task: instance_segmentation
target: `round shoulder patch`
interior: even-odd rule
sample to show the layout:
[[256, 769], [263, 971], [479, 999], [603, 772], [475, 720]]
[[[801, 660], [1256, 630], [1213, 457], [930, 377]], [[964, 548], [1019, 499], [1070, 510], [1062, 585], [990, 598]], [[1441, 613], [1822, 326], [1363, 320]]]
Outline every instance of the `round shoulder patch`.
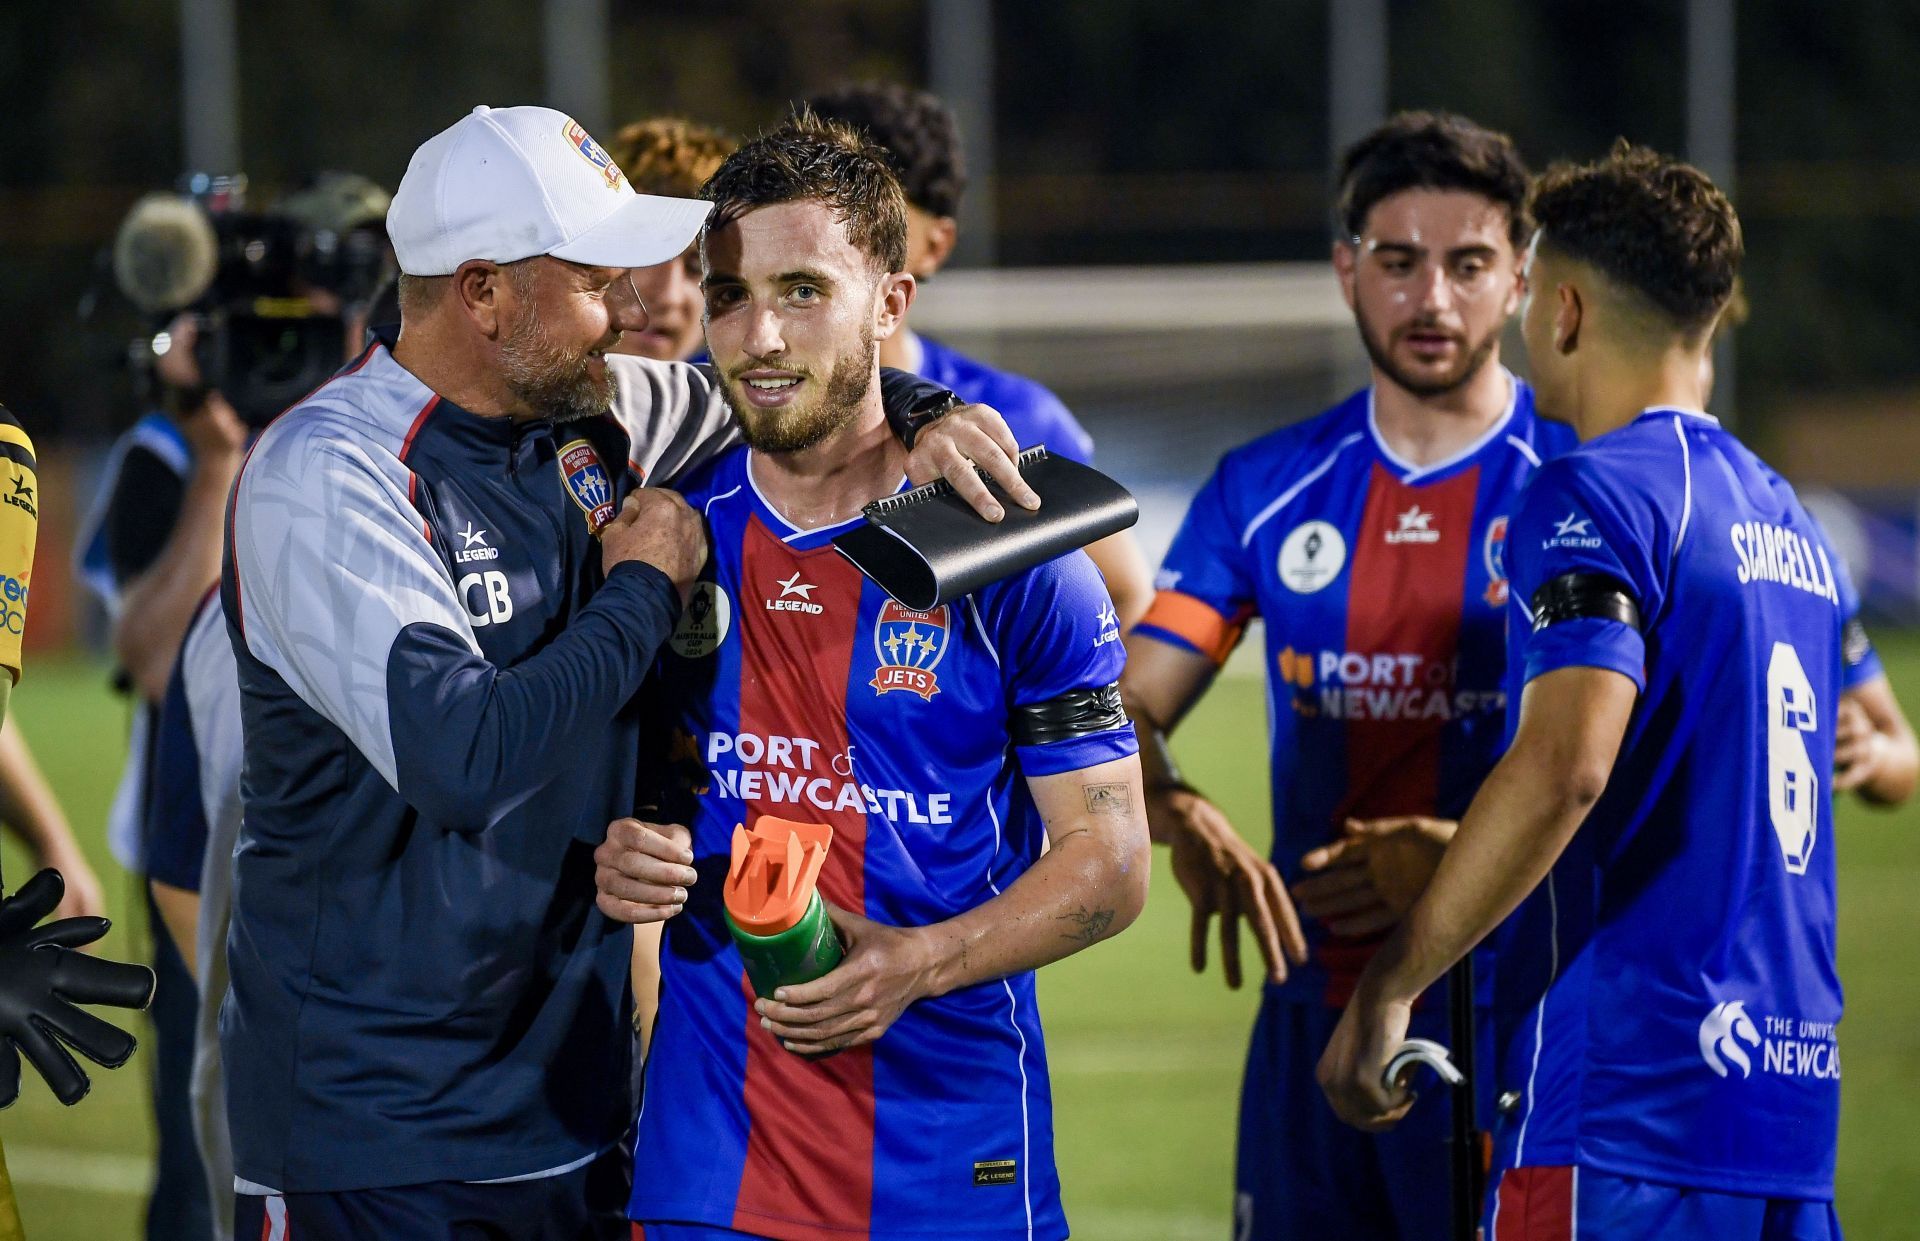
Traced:
[[1321, 590], [1336, 578], [1344, 566], [1347, 552], [1344, 538], [1336, 527], [1324, 521], [1314, 520], [1299, 525], [1287, 535], [1280, 548], [1277, 567], [1281, 582], [1296, 593], [1310, 594]]
[[669, 641], [669, 647], [679, 657], [691, 659], [709, 656], [719, 649], [730, 631], [731, 619], [731, 605], [725, 592], [713, 581], [700, 581], [694, 585], [689, 600]]

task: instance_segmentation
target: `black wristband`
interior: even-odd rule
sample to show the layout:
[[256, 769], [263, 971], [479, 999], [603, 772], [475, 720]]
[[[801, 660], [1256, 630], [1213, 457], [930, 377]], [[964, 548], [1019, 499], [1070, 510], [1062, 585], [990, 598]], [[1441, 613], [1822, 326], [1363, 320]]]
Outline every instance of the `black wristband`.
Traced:
[[911, 449], [921, 429], [966, 403], [950, 390], [909, 373], [882, 367], [881, 372], [882, 398], [890, 428], [905, 447]]
[[1530, 603], [1533, 613], [1532, 629], [1535, 633], [1560, 622], [1586, 618], [1594, 618], [1618, 621], [1637, 631], [1641, 629], [1641, 617], [1638, 605], [1629, 588], [1618, 579], [1608, 574], [1575, 572], [1561, 575], [1542, 585], [1533, 595]]

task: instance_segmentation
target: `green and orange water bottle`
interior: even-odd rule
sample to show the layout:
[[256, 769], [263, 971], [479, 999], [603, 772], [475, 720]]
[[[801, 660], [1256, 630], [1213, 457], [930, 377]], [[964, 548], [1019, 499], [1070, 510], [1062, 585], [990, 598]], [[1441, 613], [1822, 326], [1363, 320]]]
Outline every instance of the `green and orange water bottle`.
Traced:
[[724, 916], [756, 996], [770, 1000], [778, 987], [811, 981], [833, 970], [844, 958], [844, 949], [816, 886], [833, 838], [830, 826], [761, 816], [750, 829], [736, 825], [729, 869], [723, 889]]

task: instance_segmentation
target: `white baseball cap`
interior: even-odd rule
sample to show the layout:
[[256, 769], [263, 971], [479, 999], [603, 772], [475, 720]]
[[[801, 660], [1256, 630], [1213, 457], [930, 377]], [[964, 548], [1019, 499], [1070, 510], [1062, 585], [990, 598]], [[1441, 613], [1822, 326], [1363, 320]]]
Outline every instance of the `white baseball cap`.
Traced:
[[505, 264], [542, 254], [594, 266], [646, 267], [677, 258], [693, 241], [711, 206], [705, 201], [636, 194], [614, 161], [575, 120], [556, 110], [531, 105], [494, 109], [482, 105], [421, 145], [414, 153], [387, 213], [387, 229], [401, 271], [414, 276], [443, 276], [474, 258]]

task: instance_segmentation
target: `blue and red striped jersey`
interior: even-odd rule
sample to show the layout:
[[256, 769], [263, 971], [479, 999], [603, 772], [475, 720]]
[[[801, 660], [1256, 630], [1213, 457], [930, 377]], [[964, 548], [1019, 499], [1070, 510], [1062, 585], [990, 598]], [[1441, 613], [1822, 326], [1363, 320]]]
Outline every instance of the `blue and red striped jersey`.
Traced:
[[[1540, 464], [1573, 444], [1572, 429], [1537, 416], [1529, 386], [1513, 378], [1507, 411], [1480, 439], [1448, 460], [1418, 467], [1396, 456], [1376, 427], [1370, 388], [1318, 416], [1272, 433], [1226, 455], [1192, 503], [1158, 578], [1159, 594], [1137, 631], [1224, 661], [1252, 617], [1263, 620], [1271, 743], [1272, 859], [1289, 883], [1300, 877], [1300, 857], [1337, 836], [1345, 819], [1418, 814], [1458, 818], [1503, 748], [1506, 579], [1502, 546], [1519, 491]], [[1288, 997], [1343, 1004], [1378, 939], [1346, 940], [1309, 926], [1313, 958], [1280, 986]]]
[[[1590, 1166], [1613, 1174], [1755, 1197], [1831, 1198], [1839, 1098], [1841, 991], [1835, 968], [1835, 873], [1831, 791], [1837, 697], [1880, 671], [1863, 634], [1843, 642], [1858, 603], [1838, 558], [1789, 485], [1706, 414], [1658, 408], [1548, 464], [1528, 489], [1512, 524], [1512, 685], [1570, 666], [1613, 669], [1641, 690], [1606, 790], [1543, 883], [1501, 931], [1499, 1015], [1505, 1050], [1500, 1088], [1520, 1092], [1519, 1108], [1508, 1120], [1509, 1164]], [[1604, 575], [1637, 601], [1641, 624], [1588, 616], [1536, 627], [1527, 603], [1543, 585], [1569, 573]]]
[[793, 528], [756, 491], [746, 451], [730, 454], [690, 483], [686, 498], [709, 517], [715, 553], [662, 660], [659, 688], [678, 716], [671, 783], [692, 793], [670, 809], [691, 824], [700, 879], [664, 936], [662, 1003], [647, 1068], [631, 1213], [635, 1220], [693, 1222], [797, 1241], [900, 1237], [1065, 1237], [1053, 1158], [1048, 1074], [1031, 972], [913, 1004], [878, 1042], [815, 1061], [790, 1054], [757, 1023], [741, 962], [722, 920], [721, 887], [735, 825], [762, 814], [827, 823], [835, 835], [819, 884], [826, 900], [889, 925], [932, 925], [994, 899], [1040, 856], [1044, 834], [1026, 779], [1081, 770], [1137, 751], [1130, 726], [1034, 746], [1014, 743], [1008, 721], [1013, 708], [1116, 682], [1124, 659], [1117, 620], [1099, 575], [1081, 552], [1019, 574], [929, 613], [898, 606], [830, 546], [844, 525], [808, 531]]

